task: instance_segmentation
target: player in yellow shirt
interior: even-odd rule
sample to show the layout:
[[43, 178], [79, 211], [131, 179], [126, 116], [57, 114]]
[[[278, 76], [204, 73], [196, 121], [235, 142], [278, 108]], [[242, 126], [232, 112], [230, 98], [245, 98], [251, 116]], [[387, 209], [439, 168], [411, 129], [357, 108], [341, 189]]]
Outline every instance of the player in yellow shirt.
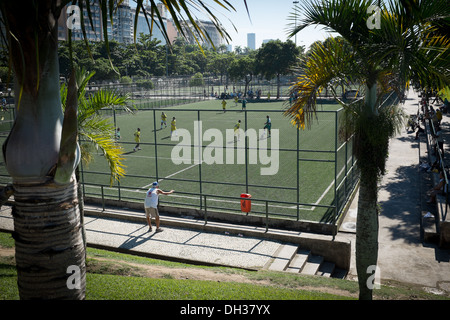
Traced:
[[134, 134], [136, 144], [137, 143], [134, 149], [134, 152], [138, 151], [136, 150], [141, 150], [140, 145], [140, 128], [137, 128], [137, 130]]
[[166, 128], [167, 126], [167, 115], [163, 112], [162, 111], [161, 118], [161, 129], [163, 128], [163, 124], [164, 124]]
[[171, 122], [171, 138], [174, 133], [177, 137], [178, 135], [176, 131], [176, 119], [174, 116]]
[[235, 124], [234, 129], [234, 135], [238, 142], [239, 140], [240, 142], [240, 130], [239, 130], [240, 128], [241, 120], [237, 120], [239, 121]]
[[222, 107], [225, 114], [226, 111], [226, 105], [227, 103], [224, 98], [222, 101]]

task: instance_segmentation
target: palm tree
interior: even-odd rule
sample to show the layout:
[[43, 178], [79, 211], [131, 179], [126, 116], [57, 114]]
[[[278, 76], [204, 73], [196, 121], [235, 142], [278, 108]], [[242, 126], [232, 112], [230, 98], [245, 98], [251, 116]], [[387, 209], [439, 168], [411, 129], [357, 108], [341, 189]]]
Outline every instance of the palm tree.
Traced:
[[[77, 123], [77, 84], [73, 72], [69, 80], [66, 106], [64, 114], [61, 105], [57, 43], [58, 18], [65, 6], [74, 1], [68, 0], [29, 0], [25, 1], [1, 0], [0, 5], [2, 21], [6, 29], [11, 64], [15, 75], [15, 99], [16, 119], [9, 135], [3, 146], [3, 154], [6, 168], [12, 179], [12, 188], [6, 188], [2, 194], [6, 197], [13, 193], [15, 201], [13, 208], [19, 295], [21, 299], [83, 299], [85, 295], [85, 248], [83, 243], [76, 181], [74, 173], [80, 159]], [[199, 0], [168, 0], [163, 2], [181, 33], [186, 34], [181, 25], [188, 26], [198, 43], [203, 39], [212, 42], [207, 31], [197, 23], [195, 12], [205, 13], [223, 37], [230, 38], [213, 13], [215, 9]], [[151, 8], [148, 13], [144, 8], [142, 0], [136, 0], [136, 12], [144, 11], [152, 27], [157, 25], [168, 39], [163, 21], [154, 0], [150, 0]], [[101, 0], [104, 37], [107, 41], [107, 19], [123, 1]], [[215, 2], [224, 10], [234, 10], [231, 4], [225, 0]], [[86, 8], [91, 18], [89, 2], [81, 0], [75, 2], [80, 6], [81, 12]], [[80, 14], [81, 26], [85, 35], [84, 15]]]
[[[130, 99], [129, 94], [120, 95], [110, 90], [106, 90], [100, 89], [87, 98], [86, 87], [89, 81], [95, 74], [79, 67], [75, 67], [74, 71], [78, 92], [78, 136], [82, 142], [80, 145], [81, 159], [84, 165], [88, 165], [92, 160], [92, 147], [98, 150], [101, 150], [110, 168], [110, 184], [112, 185], [116, 179], [118, 182], [125, 174], [123, 160], [123, 149], [115, 143], [116, 128], [115, 125], [115, 118], [113, 123], [100, 114], [101, 109], [114, 109], [118, 107], [127, 112], [133, 112], [128, 106]], [[80, 182], [80, 164], [76, 169], [75, 174], [77, 182], [78, 201], [80, 213], [80, 219], [84, 245], [86, 245], [86, 237], [84, 227], [84, 203], [82, 190]], [[66, 110], [67, 100], [68, 88], [64, 83], [60, 90], [62, 109]]]
[[[372, 287], [369, 282], [373, 277], [370, 266], [377, 266], [378, 244], [378, 226], [377, 185], [379, 178], [385, 173], [385, 165], [388, 154], [389, 139], [395, 134], [402, 120], [401, 109], [390, 99], [394, 96], [401, 97], [411, 80], [423, 87], [430, 86], [441, 88], [449, 81], [448, 36], [443, 30], [448, 26], [449, 9], [447, 1], [438, 0], [390, 1], [380, 9], [380, 28], [367, 28], [368, 10], [373, 1], [362, 0], [337, 0], [329, 1], [311, 0], [303, 5], [295, 14], [300, 12], [305, 16], [296, 18], [300, 23], [292, 29], [291, 36], [311, 25], [321, 25], [338, 34], [343, 38], [330, 38], [326, 45], [318, 42], [300, 64], [298, 81], [292, 87], [292, 92], [300, 96], [286, 113], [299, 128], [309, 125], [316, 109], [316, 98], [323, 89], [329, 88], [345, 109], [344, 128], [339, 132], [347, 138], [353, 134], [356, 146], [354, 150], [360, 172], [360, 184], [356, 238], [356, 263], [359, 285], [359, 299], [372, 299]], [[335, 83], [350, 85], [358, 84], [363, 97], [349, 102], [341, 100], [335, 89]]]
[[[125, 174], [122, 155], [122, 149], [115, 141], [115, 123], [111, 122], [108, 118], [103, 117], [99, 112], [103, 109], [115, 109], [119, 108], [129, 113], [133, 112], [128, 105], [131, 102], [129, 94], [122, 95], [110, 90], [105, 90], [101, 89], [88, 96], [86, 92], [86, 86], [95, 73], [87, 71], [83, 68], [77, 67], [75, 71], [78, 90], [78, 137], [85, 143], [80, 143], [81, 155], [84, 165], [92, 161], [91, 148], [92, 144], [97, 149], [101, 150], [109, 166], [111, 175], [110, 184], [119, 179]], [[60, 90], [62, 108], [65, 110], [67, 101], [68, 88], [64, 83]]]

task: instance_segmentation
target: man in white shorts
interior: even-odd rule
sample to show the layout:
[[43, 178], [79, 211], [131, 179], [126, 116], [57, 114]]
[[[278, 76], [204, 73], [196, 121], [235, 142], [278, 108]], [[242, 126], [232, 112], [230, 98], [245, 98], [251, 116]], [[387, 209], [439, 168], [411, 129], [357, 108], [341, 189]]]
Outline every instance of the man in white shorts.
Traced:
[[158, 203], [159, 195], [161, 194], [165, 195], [172, 194], [174, 190], [167, 192], [162, 191], [159, 187], [158, 182], [153, 182], [151, 188], [147, 191], [144, 205], [145, 207], [146, 220], [147, 220], [149, 227], [149, 232], [153, 231], [152, 230], [151, 221], [151, 217], [155, 218], [156, 228], [157, 226], [156, 232], [161, 232], [159, 215], [158, 208]]

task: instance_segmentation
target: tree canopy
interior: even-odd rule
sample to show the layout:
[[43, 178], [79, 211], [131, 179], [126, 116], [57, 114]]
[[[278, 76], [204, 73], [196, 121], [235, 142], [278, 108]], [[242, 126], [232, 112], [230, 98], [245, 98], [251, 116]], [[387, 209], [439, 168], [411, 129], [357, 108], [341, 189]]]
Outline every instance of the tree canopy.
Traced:
[[[303, 52], [302, 47], [296, 47], [292, 41], [282, 42], [278, 40], [267, 43], [257, 50], [243, 50], [240, 46], [233, 52], [228, 52], [222, 48], [213, 49], [201, 48], [196, 45], [187, 44], [185, 40], [181, 38], [177, 39], [169, 48], [158, 40], [142, 33], [135, 44], [124, 45], [114, 41], [109, 41], [109, 57], [105, 42], [92, 43], [90, 47], [92, 59], [87, 52], [83, 41], [72, 41], [72, 55], [73, 63], [95, 72], [94, 81], [103, 81], [116, 80], [126, 76], [136, 78], [142, 78], [155, 76], [192, 75], [199, 73], [203, 75], [213, 75], [221, 78], [228, 76], [235, 80], [249, 81], [249, 75], [254, 76], [258, 75], [270, 79], [278, 75], [288, 73], [298, 60], [299, 55]], [[60, 71], [63, 77], [68, 77], [71, 65], [68, 42], [60, 42], [59, 51]]]

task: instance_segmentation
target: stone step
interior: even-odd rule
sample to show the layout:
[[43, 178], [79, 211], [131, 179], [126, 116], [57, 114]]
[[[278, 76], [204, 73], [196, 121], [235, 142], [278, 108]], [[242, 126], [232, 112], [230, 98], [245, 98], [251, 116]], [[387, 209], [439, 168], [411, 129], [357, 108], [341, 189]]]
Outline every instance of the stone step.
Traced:
[[272, 263], [270, 265], [268, 269], [272, 271], [283, 271], [286, 269], [296, 253], [298, 249], [298, 245], [290, 244], [285, 244], [280, 246], [279, 250], [274, 254], [274, 259]]
[[320, 266], [323, 262], [323, 260], [324, 260], [322, 256], [312, 255], [310, 255], [301, 272], [302, 274], [311, 275], [315, 275], [317, 272]]
[[280, 271], [310, 275], [316, 275], [341, 279], [345, 279], [347, 275], [347, 270], [342, 269], [335, 267], [335, 264], [324, 260], [323, 256], [314, 255], [313, 256], [309, 250], [298, 248], [298, 246], [294, 244], [282, 244], [277, 251], [273, 254], [272, 259], [264, 268], [273, 271]]
[[331, 277], [333, 273], [335, 268], [335, 264], [330, 262], [324, 261], [320, 266], [318, 269], [318, 272], [317, 270], [316, 275], [327, 277]]
[[310, 254], [310, 251], [306, 250], [299, 249], [291, 261], [286, 271], [296, 273], [300, 273], [303, 268]]
[[433, 214], [431, 217], [426, 217], [428, 212], [426, 211], [422, 211], [421, 214], [421, 235], [423, 239], [424, 242], [433, 243], [437, 242], [439, 238], [439, 235], [437, 231], [436, 224], [436, 218]]

